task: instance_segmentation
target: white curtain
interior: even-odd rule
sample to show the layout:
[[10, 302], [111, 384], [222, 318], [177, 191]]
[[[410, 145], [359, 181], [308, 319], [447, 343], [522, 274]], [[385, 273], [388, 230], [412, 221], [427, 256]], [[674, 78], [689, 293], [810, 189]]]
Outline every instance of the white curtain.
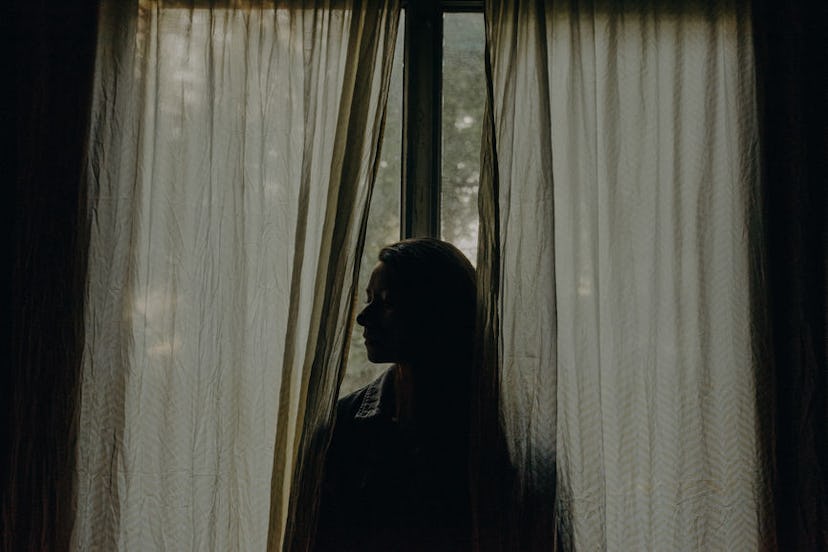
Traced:
[[[100, 17], [88, 174], [89, 252], [77, 469], [76, 519], [72, 543], [77, 550], [259, 550], [279, 548], [287, 525], [288, 504], [304, 427], [329, 417], [347, 338], [353, 288], [382, 124], [399, 10], [396, 2], [292, 2], [196, 3], [124, 2], [103, 2]], [[314, 403], [306, 401], [310, 385], [319, 392]]]
[[[501, 418], [520, 493], [555, 499], [559, 543], [569, 550], [757, 550], [765, 534], [764, 472], [759, 457], [756, 374], [751, 341], [752, 305], [750, 241], [757, 202], [757, 124], [750, 15], [740, 2], [724, 0], [708, 3], [588, 2], [515, 2], [491, 0], [486, 9], [492, 104], [488, 171], [481, 184], [485, 258], [494, 259], [490, 333], [498, 355]], [[550, 470], [556, 470], [557, 490], [548, 481]], [[537, 518], [535, 531], [551, 520]]]

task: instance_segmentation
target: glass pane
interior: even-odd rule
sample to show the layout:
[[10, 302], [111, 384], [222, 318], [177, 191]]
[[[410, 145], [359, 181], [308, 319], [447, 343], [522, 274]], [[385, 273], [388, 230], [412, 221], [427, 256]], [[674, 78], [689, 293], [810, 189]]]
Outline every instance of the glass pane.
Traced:
[[[402, 88], [404, 11], [398, 29], [387, 107], [384, 133], [380, 156], [380, 164], [370, 205], [365, 244], [361, 261], [358, 289], [357, 313], [363, 307], [365, 300], [365, 290], [371, 273], [376, 263], [379, 250], [385, 245], [398, 241], [400, 236], [400, 217], [402, 121]], [[388, 366], [369, 363], [362, 336], [362, 327], [354, 322], [346, 372], [340, 390], [341, 397], [373, 381]]]
[[441, 232], [442, 238], [455, 244], [475, 265], [478, 234], [478, 216], [477, 199], [480, 171], [480, 156], [483, 114], [486, 94], [484, 60], [484, 19], [482, 13], [446, 13], [444, 18], [442, 113], [442, 170], [441, 205]]

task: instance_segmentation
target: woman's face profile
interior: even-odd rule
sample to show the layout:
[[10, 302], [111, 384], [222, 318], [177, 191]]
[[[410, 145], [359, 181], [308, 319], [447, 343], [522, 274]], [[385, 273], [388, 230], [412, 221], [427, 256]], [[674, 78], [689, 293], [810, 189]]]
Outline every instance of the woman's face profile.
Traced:
[[401, 307], [404, 298], [400, 295], [401, 290], [394, 289], [388, 269], [384, 263], [379, 262], [373, 270], [366, 291], [366, 305], [357, 316], [356, 322], [364, 328], [363, 334], [369, 360], [374, 363], [406, 362], [407, 358], [404, 349], [404, 339], [406, 335], [406, 327], [404, 311]]

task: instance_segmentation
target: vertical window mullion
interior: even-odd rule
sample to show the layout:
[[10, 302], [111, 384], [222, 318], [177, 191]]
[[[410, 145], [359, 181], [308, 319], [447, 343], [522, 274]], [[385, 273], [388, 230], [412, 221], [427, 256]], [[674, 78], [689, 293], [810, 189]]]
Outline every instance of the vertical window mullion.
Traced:
[[417, 0], [409, 2], [405, 22], [405, 51], [403, 93], [403, 155], [401, 232], [403, 238], [427, 236], [439, 237], [440, 231], [441, 135], [441, 99], [443, 23], [440, 0]]

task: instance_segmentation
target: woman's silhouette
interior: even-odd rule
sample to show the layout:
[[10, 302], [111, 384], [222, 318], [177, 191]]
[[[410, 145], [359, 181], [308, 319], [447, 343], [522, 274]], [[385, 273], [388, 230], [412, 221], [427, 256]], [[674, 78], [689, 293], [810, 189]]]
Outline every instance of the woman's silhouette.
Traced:
[[404, 240], [382, 249], [368, 285], [366, 304], [355, 320], [362, 326], [369, 359], [376, 363], [393, 362], [393, 366], [373, 383], [339, 400], [333, 435], [326, 462], [316, 543], [317, 550], [462, 550], [470, 548], [470, 518], [468, 472], [469, 392], [473, 347], [476, 295], [474, 268], [453, 245], [432, 238]]

